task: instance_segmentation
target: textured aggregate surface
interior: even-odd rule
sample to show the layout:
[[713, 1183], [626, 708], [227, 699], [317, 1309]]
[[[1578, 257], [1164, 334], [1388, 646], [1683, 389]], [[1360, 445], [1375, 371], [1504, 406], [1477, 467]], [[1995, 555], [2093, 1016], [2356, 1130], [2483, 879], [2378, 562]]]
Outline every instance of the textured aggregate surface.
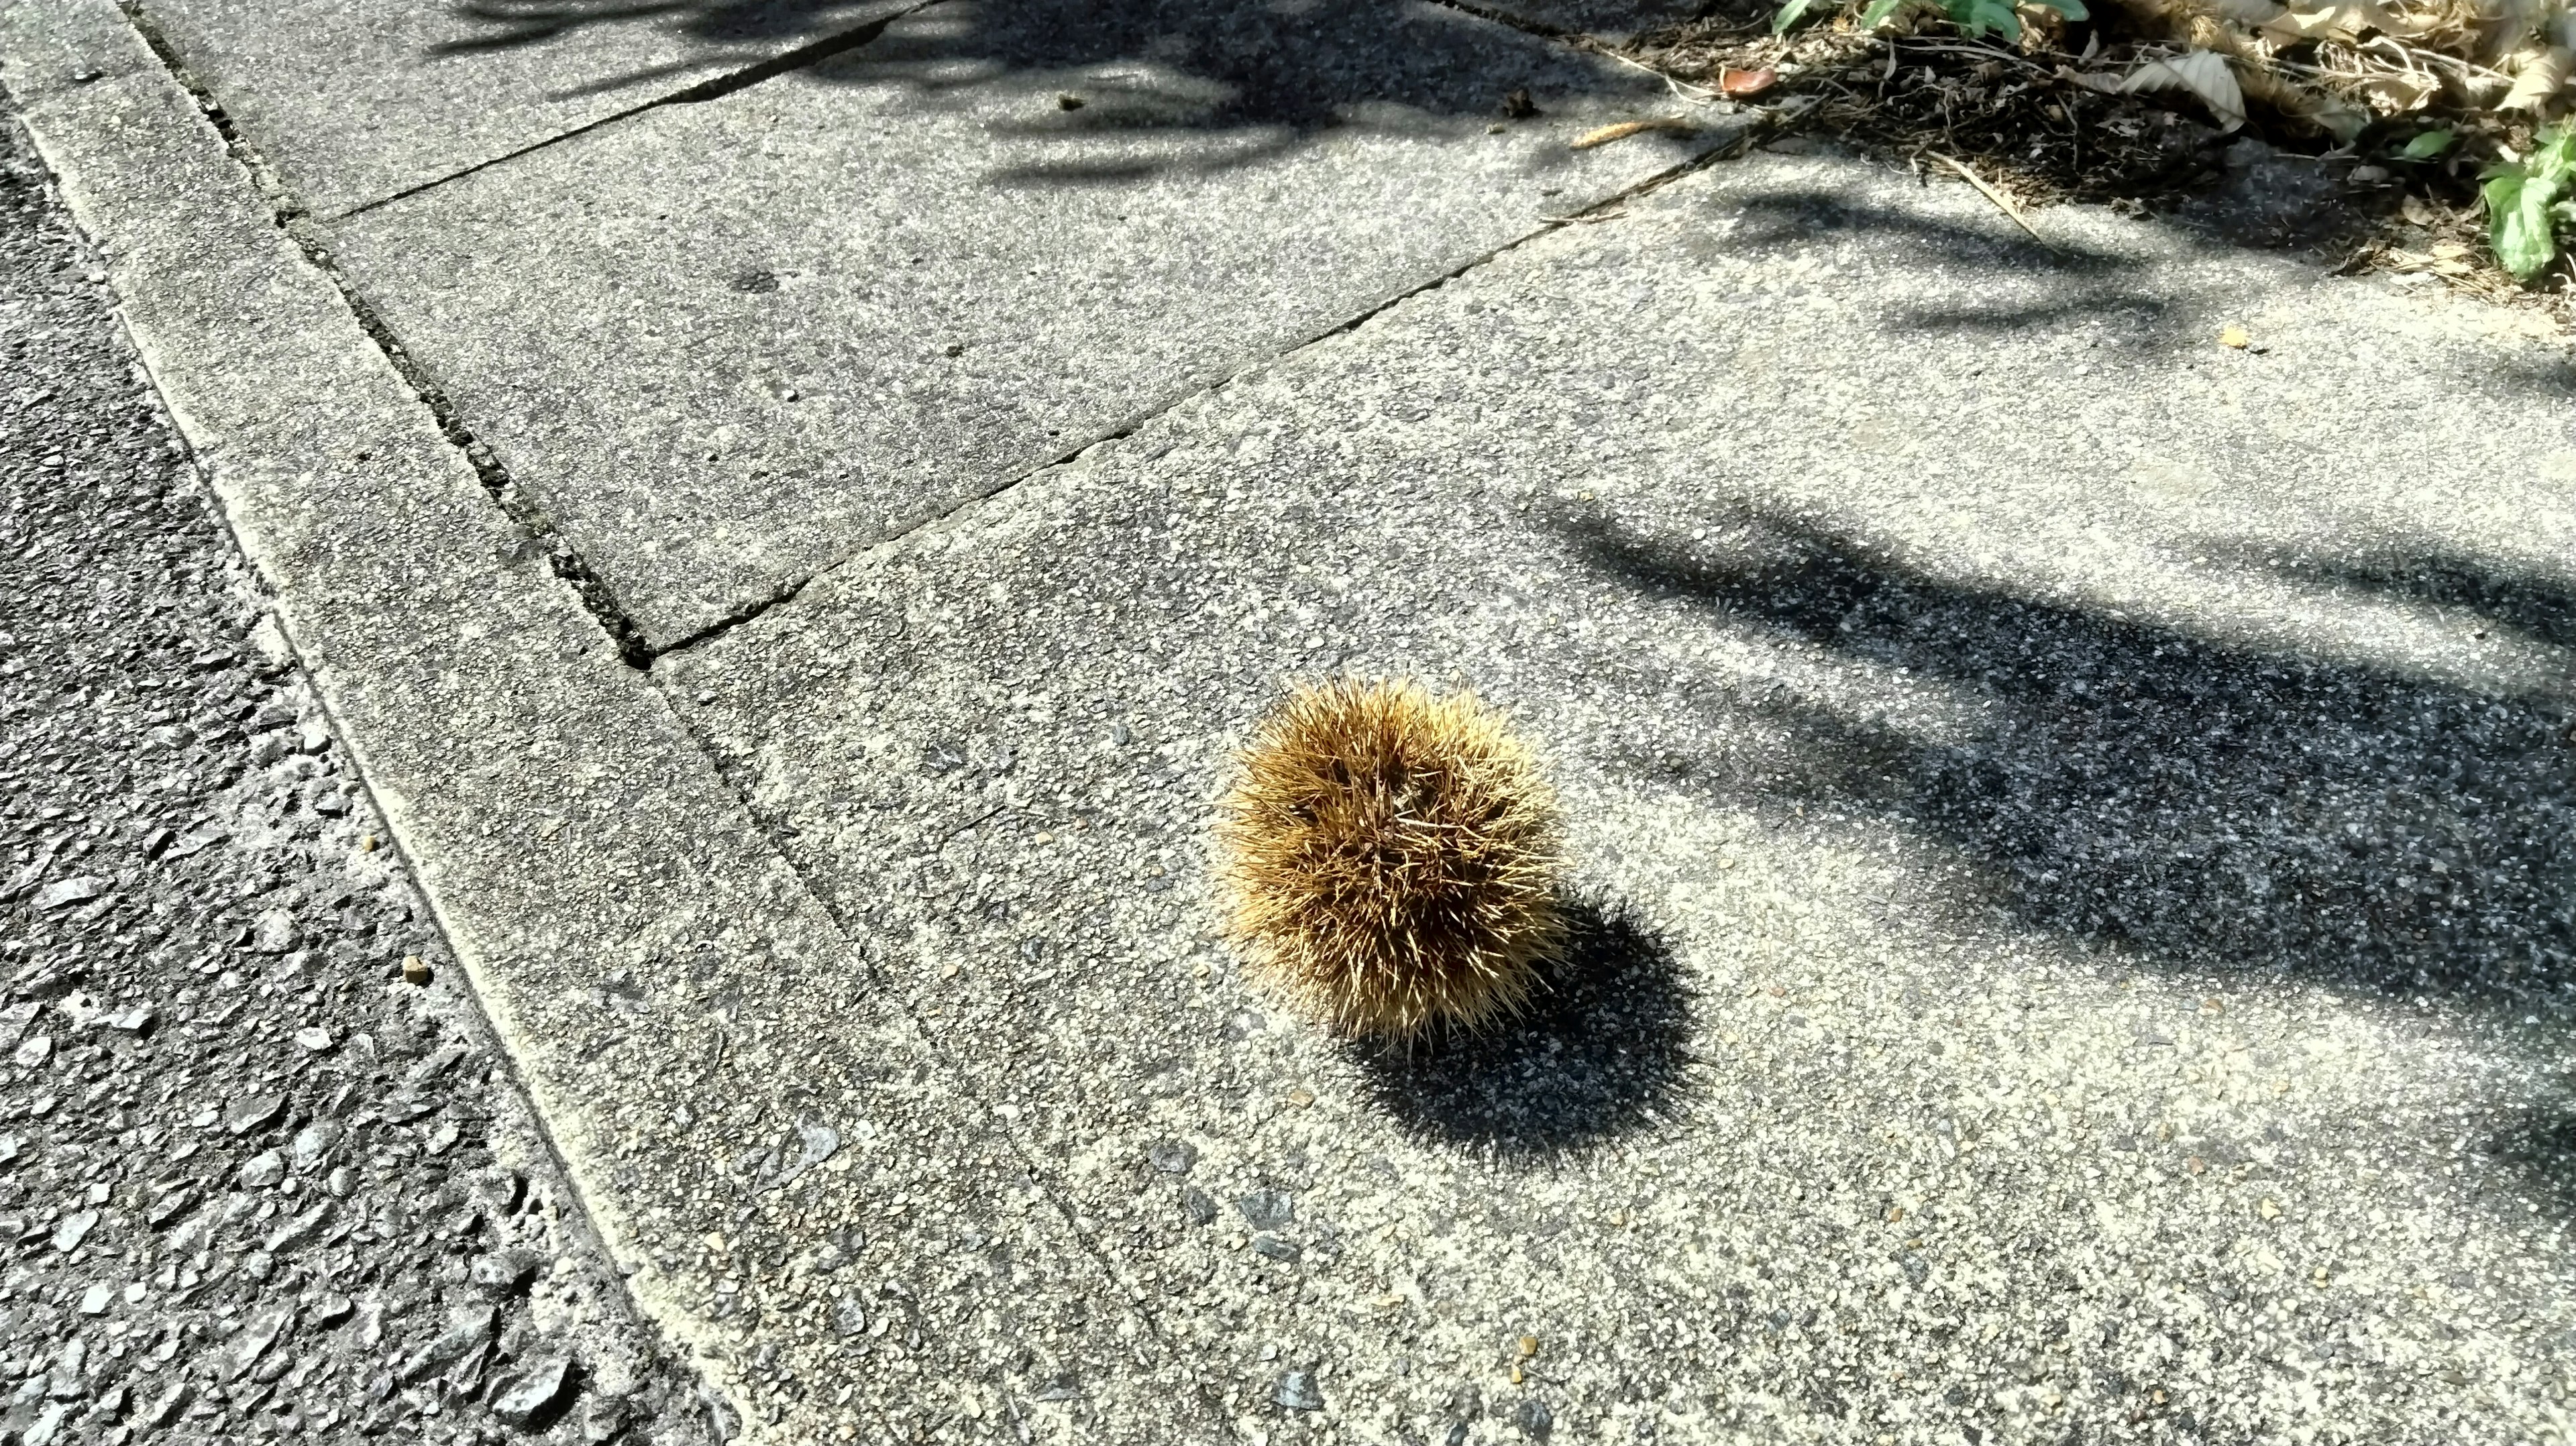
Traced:
[[[1672, 99], [1651, 76], [1426, 0], [1273, 6], [1247, 0], [949, 2], [905, 16], [871, 44], [715, 101], [657, 109], [329, 227], [337, 262], [658, 649], [777, 596], [818, 569], [958, 505], [1167, 404], [1725, 142], [1733, 121], [1576, 152], [1567, 143], [1595, 125], [1667, 115]], [[1516, 89], [1535, 97], [1537, 113], [1507, 119], [1503, 100]], [[268, 73], [251, 89], [300, 87], [300, 75]]]
[[223, 95], [279, 176], [319, 216], [337, 215], [548, 141], [676, 92], [712, 83], [906, 9], [905, 0], [691, 0], [654, 4], [446, 5], [399, 0], [159, 0], [142, 10], [184, 60]]
[[[2038, 252], [1976, 196], [1834, 160], [1767, 156], [1720, 167], [1525, 247], [821, 579], [790, 603], [655, 668], [796, 859], [973, 1078], [1008, 1082], [1014, 1127], [1244, 1437], [1299, 1440], [2532, 1441], [2566, 1429], [2576, 1337], [2571, 1248], [2570, 626], [2576, 456], [2564, 419], [2564, 352], [2469, 308], [2417, 304], [2090, 212], [2051, 213], [2063, 252]], [[1338, 1046], [1248, 985], [1223, 946], [1206, 842], [1232, 751], [1289, 677], [1343, 669], [1475, 686], [1536, 739], [1565, 797], [1586, 934], [1544, 1018], [1474, 1049], [1394, 1057]], [[2082, 381], [2082, 413], [2027, 425], [2047, 378]]]
[[[0, 158], [0, 681], [0, 1249], [0, 1438], [25, 1445], [135, 1440], [710, 1440], [708, 1408], [634, 1317], [371, 806], [268, 618], [179, 441], [118, 335], [100, 280], [11, 127]], [[406, 959], [427, 967], [426, 985], [403, 982]]]

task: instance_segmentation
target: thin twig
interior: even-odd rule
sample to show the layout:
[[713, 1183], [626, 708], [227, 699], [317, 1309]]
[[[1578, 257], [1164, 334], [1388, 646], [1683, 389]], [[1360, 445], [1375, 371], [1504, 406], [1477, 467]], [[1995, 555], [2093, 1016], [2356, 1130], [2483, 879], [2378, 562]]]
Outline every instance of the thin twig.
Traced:
[[1930, 158], [1949, 167], [2001, 210], [2036, 242], [2053, 252], [2059, 249], [2033, 227], [2019, 206], [2007, 195], [1983, 179], [1963, 161], [1941, 152], [1927, 152]]
[[1684, 82], [1661, 70], [1625, 56], [1615, 50], [1604, 49], [1594, 52], [1606, 56], [1616, 62], [1657, 77], [1678, 97], [1695, 104], [1715, 104], [1719, 98], [1716, 92]]

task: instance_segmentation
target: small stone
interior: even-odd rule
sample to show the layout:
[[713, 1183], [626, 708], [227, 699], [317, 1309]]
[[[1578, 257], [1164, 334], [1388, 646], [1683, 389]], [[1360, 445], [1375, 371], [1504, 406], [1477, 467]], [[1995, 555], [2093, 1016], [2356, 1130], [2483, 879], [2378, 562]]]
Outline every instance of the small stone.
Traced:
[[197, 1202], [198, 1196], [192, 1188], [183, 1186], [166, 1191], [145, 1209], [145, 1220], [151, 1228], [160, 1229], [187, 1213]]
[[1541, 1402], [1533, 1397], [1523, 1401], [1516, 1414], [1516, 1423], [1525, 1437], [1534, 1441], [1546, 1441], [1553, 1432], [1553, 1413]]
[[290, 1322], [294, 1309], [292, 1305], [278, 1305], [253, 1313], [245, 1322], [241, 1329], [224, 1348], [226, 1354], [219, 1367], [225, 1380], [236, 1381], [248, 1375]]
[[264, 1189], [277, 1183], [287, 1175], [286, 1156], [280, 1150], [268, 1149], [254, 1156], [241, 1167], [236, 1176], [236, 1185], [245, 1190]]
[[1167, 1174], [1187, 1174], [1193, 1166], [1199, 1154], [1189, 1142], [1174, 1139], [1164, 1139], [1152, 1143], [1147, 1150], [1148, 1159], [1154, 1169]]
[[1303, 1108], [1314, 1103], [1316, 1097], [1310, 1090], [1300, 1087], [1291, 1090], [1286, 1097], [1289, 1104], [1295, 1107]]
[[428, 964], [418, 956], [405, 956], [401, 968], [401, 977], [404, 983], [417, 986], [427, 985], [431, 981], [432, 972]]
[[306, 1173], [317, 1167], [327, 1156], [336, 1136], [336, 1130], [328, 1121], [316, 1120], [297, 1132], [290, 1143], [291, 1162], [298, 1173]]
[[98, 1210], [86, 1210], [72, 1215], [62, 1221], [54, 1231], [50, 1241], [52, 1249], [59, 1253], [67, 1253], [79, 1247], [90, 1232], [99, 1222], [101, 1215]]
[[1300, 1258], [1301, 1252], [1297, 1245], [1274, 1234], [1263, 1232], [1253, 1236], [1251, 1247], [1255, 1252], [1268, 1258], [1285, 1262], [1294, 1262]]
[[335, 1326], [350, 1317], [354, 1311], [354, 1303], [349, 1296], [342, 1294], [326, 1294], [315, 1301], [308, 1316], [309, 1322], [315, 1326], [328, 1327]]
[[297, 730], [296, 747], [299, 752], [306, 754], [319, 754], [327, 751], [331, 744], [332, 737], [327, 724], [319, 720], [304, 722]]
[[548, 1356], [533, 1362], [492, 1401], [492, 1412], [504, 1422], [521, 1430], [535, 1430], [557, 1413], [569, 1398], [572, 1382], [571, 1362], [561, 1356]]
[[353, 1171], [344, 1165], [333, 1169], [326, 1178], [324, 1185], [326, 1192], [335, 1198], [346, 1199], [354, 1192], [356, 1181]]
[[156, 1018], [155, 1010], [149, 1005], [136, 1007], [110, 1017], [107, 1022], [110, 1028], [126, 1033], [140, 1035], [146, 1033], [150, 1029]]
[[535, 1275], [538, 1261], [524, 1252], [510, 1251], [476, 1258], [468, 1268], [468, 1282], [483, 1289], [503, 1294], [514, 1294], [528, 1285]]
[[62, 1425], [69, 1413], [69, 1407], [62, 1404], [49, 1404], [20, 1435], [19, 1439], [23, 1446], [52, 1446], [61, 1436]]
[[404, 1363], [399, 1375], [405, 1383], [415, 1383], [458, 1361], [481, 1350], [493, 1335], [496, 1322], [496, 1309], [487, 1303], [450, 1309], [440, 1336]]
[[86, 1392], [83, 1375], [87, 1361], [88, 1349], [86, 1341], [78, 1336], [66, 1343], [56, 1358], [44, 1392], [53, 1399], [60, 1401], [75, 1401], [83, 1398]]
[[1189, 1186], [1182, 1192], [1182, 1207], [1193, 1225], [1204, 1226], [1216, 1221], [1219, 1211], [1217, 1203], [1208, 1192], [1196, 1186]]
[[173, 1381], [137, 1418], [137, 1423], [147, 1429], [158, 1429], [175, 1420], [190, 1398], [191, 1390], [186, 1380]]
[[22, 1040], [12, 1055], [12, 1061], [17, 1067], [31, 1069], [41, 1067], [50, 1059], [54, 1047], [50, 1036], [36, 1035]]
[[228, 1133], [239, 1136], [274, 1125], [283, 1117], [286, 1101], [284, 1094], [273, 1093], [239, 1097], [228, 1103], [223, 1110], [222, 1125]]
[[103, 1315], [109, 1308], [116, 1294], [115, 1287], [102, 1282], [90, 1285], [81, 1297], [78, 1308], [81, 1314], [89, 1316]]
[[335, 1042], [330, 1032], [325, 1028], [310, 1026], [297, 1031], [293, 1037], [294, 1043], [308, 1052], [319, 1053], [327, 1051], [332, 1048]]
[[328, 1222], [335, 1210], [335, 1202], [324, 1200], [302, 1212], [274, 1230], [262, 1241], [261, 1250], [273, 1253], [289, 1250], [309, 1239]]
[[864, 1310], [856, 1299], [845, 1298], [835, 1303], [830, 1314], [832, 1328], [836, 1334], [846, 1337], [856, 1336], [866, 1328], [867, 1320]]
[[97, 1020], [104, 1011], [95, 997], [86, 991], [74, 990], [56, 1002], [55, 1007], [73, 1029], [86, 1028]]
[[1274, 1402], [1285, 1410], [1316, 1411], [1324, 1408], [1325, 1402], [1314, 1374], [1308, 1371], [1292, 1371], [1281, 1374], [1274, 1387]]
[[257, 952], [274, 955], [284, 954], [296, 948], [301, 941], [301, 935], [293, 915], [282, 909], [271, 909], [262, 912], [254, 922], [250, 947]]
[[840, 1140], [837, 1131], [830, 1127], [810, 1120], [800, 1120], [795, 1127], [803, 1150], [795, 1172], [799, 1173], [828, 1161], [838, 1151]]
[[598, 1446], [615, 1438], [626, 1428], [628, 1421], [627, 1412], [622, 1403], [612, 1399], [601, 1399], [591, 1403], [584, 1414], [580, 1438], [590, 1446]]
[[1293, 1197], [1286, 1192], [1273, 1189], [1252, 1192], [1239, 1197], [1235, 1204], [1245, 1220], [1258, 1230], [1277, 1230], [1294, 1222]]
[[106, 892], [110, 880], [101, 876], [79, 876], [58, 881], [45, 887], [36, 895], [35, 904], [39, 909], [52, 910], [95, 900]]

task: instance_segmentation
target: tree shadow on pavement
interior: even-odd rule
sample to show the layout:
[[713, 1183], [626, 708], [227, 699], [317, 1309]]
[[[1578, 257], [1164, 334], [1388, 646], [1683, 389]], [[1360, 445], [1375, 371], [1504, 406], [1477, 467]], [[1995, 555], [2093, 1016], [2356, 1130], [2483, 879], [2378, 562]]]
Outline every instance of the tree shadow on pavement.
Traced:
[[[2371, 992], [2509, 1003], [2576, 986], [2576, 763], [2570, 705], [2555, 698], [2482, 693], [2390, 669], [2227, 646], [2200, 636], [1936, 579], [1852, 540], [1803, 522], [1749, 513], [1723, 553], [1637, 536], [1598, 516], [1561, 520], [1578, 551], [1602, 572], [1642, 591], [1691, 600], [1726, 618], [1944, 689], [1988, 721], [1972, 738], [1939, 742], [1802, 703], [1778, 705], [1800, 763], [1787, 788], [1897, 820], [1957, 851], [1984, 881], [1984, 903], [2038, 929], [2123, 945], [2165, 963], [2221, 971], [2272, 969]], [[2471, 559], [2425, 556], [2364, 565], [2287, 564], [2364, 594], [2441, 602], [2542, 643], [2562, 644], [2576, 628], [2576, 597], [2551, 581], [2501, 574]], [[1783, 785], [1712, 767], [1684, 784], [1759, 807]]]
[[1566, 904], [1571, 928], [1566, 950], [1546, 968], [1543, 987], [1526, 1014], [1483, 1033], [1456, 1033], [1410, 1044], [1354, 1043], [1348, 1047], [1373, 1102], [1415, 1133], [1446, 1143], [1486, 1146], [1513, 1155], [1563, 1153], [1656, 1126], [1679, 1108], [1691, 1030], [1690, 999], [1668, 942], [1633, 910], [1621, 904], [1576, 900]]
[[472, 37], [451, 41], [435, 48], [438, 56], [538, 45], [586, 30], [636, 25], [655, 25], [698, 40], [722, 43], [809, 40], [863, 21], [888, 8], [880, 0], [658, 0], [469, 0], [451, 7], [455, 16], [490, 28]]
[[[898, 87], [930, 105], [1006, 105], [986, 127], [995, 140], [1040, 143], [1038, 158], [1004, 164], [996, 179], [1043, 184], [1109, 183], [1156, 172], [1223, 169], [1296, 149], [1337, 128], [1380, 124], [1464, 129], [1506, 123], [1507, 98], [1524, 92], [1540, 110], [1586, 93], [1657, 94], [1650, 80], [1564, 46], [1528, 37], [1473, 15], [1437, 4], [1342, 0], [1277, 5], [1245, 0], [1149, 0], [1110, 6], [1089, 0], [948, 0], [897, 18], [881, 35], [802, 70], [811, 82]], [[589, 26], [655, 24], [707, 42], [809, 42], [882, 18], [892, 7], [823, 3], [517, 3], [477, 0], [457, 12], [497, 27], [448, 50], [488, 50], [542, 44]], [[645, 78], [642, 73], [597, 81], [584, 89], [611, 91]], [[1126, 144], [1148, 135], [1167, 143], [1147, 150]]]

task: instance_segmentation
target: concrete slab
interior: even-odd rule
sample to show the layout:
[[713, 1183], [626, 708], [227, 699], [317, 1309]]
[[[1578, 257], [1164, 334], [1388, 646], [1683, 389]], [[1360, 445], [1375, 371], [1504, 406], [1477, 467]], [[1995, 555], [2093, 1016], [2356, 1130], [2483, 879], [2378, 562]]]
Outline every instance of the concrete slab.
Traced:
[[654, 100], [716, 81], [865, 26], [906, 7], [905, 0], [784, 0], [633, 5], [608, 3], [421, 3], [417, 0], [148, 0], [140, 9], [286, 188], [317, 216], [337, 215], [548, 141]]
[[[654, 670], [847, 929], [865, 935], [948, 1059], [991, 1091], [1178, 1357], [1252, 1440], [2505, 1440], [2547, 1433], [2571, 1406], [2570, 1035], [2576, 492], [2568, 352], [2499, 313], [2332, 279], [2092, 212], [2050, 212], [2043, 252], [1973, 193], [1831, 160], [1759, 156], [1656, 191], [1616, 221], [1550, 235], [820, 578], [794, 600]], [[1219, 944], [1204, 839], [1228, 756], [1284, 677], [1349, 668], [1475, 685], [1541, 742], [1568, 801], [1588, 939], [1525, 1029], [1408, 1061], [1335, 1045], [1247, 988]]]
[[[321, 272], [301, 256], [203, 117], [106, 0], [48, 0], [0, 9], [0, 59], [26, 123], [107, 265], [137, 347], [274, 600], [277, 612], [639, 1302], [710, 1378], [716, 1440], [909, 1440], [926, 1419], [1013, 1421], [1022, 1439], [1172, 1442], [1210, 1422], [1152, 1333], [962, 1079], [778, 855], [642, 675], [628, 668], [546, 561], [545, 543], [512, 525]], [[453, 1308], [475, 1299], [460, 1274], [423, 1285]]]
[[[657, 647], [692, 634], [836, 561], [1125, 425], [1133, 418], [1667, 169], [1717, 138], [1654, 133], [1578, 153], [1567, 142], [1605, 120], [1669, 114], [1674, 103], [1651, 78], [1437, 5], [1325, 4], [1301, 9], [1193, 0], [1103, 8], [1068, 0], [1009, 6], [956, 0], [902, 20], [866, 49], [705, 105], [666, 108], [361, 216], [337, 231], [338, 260], [516, 478], [555, 518]], [[1507, 124], [1500, 104], [1515, 88], [1531, 91], [1543, 114]]]

